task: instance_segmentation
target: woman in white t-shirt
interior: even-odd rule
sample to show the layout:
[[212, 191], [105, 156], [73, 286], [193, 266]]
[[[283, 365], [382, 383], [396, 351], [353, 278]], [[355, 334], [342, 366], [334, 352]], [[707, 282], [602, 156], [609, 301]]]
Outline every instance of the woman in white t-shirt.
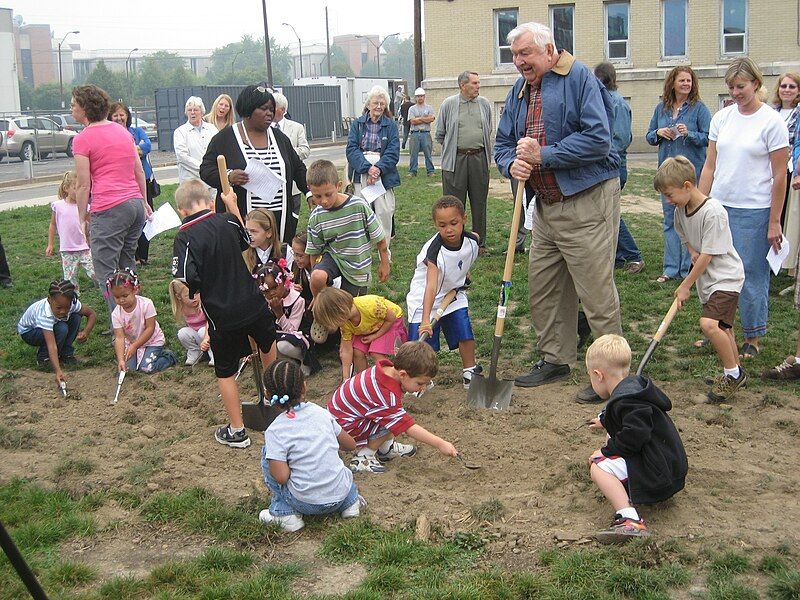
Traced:
[[767, 334], [768, 300], [770, 277], [766, 256], [771, 246], [778, 250], [782, 239], [781, 216], [786, 186], [786, 166], [788, 162], [788, 131], [779, 113], [759, 99], [758, 93], [763, 84], [763, 74], [750, 58], [740, 58], [729, 66], [725, 78], [733, 104], [717, 112], [711, 120], [708, 151], [699, 186], [701, 191], [719, 200], [727, 210], [734, 246], [744, 264], [746, 280], [738, 301], [744, 340], [740, 356], [749, 359], [758, 353], [759, 338]]

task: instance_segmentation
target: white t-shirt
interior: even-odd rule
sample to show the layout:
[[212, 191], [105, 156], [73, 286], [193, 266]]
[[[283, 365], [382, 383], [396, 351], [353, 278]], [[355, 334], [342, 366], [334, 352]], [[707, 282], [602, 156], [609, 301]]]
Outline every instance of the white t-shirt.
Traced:
[[750, 115], [742, 115], [735, 104], [718, 111], [711, 120], [709, 138], [716, 143], [717, 156], [711, 195], [725, 206], [734, 208], [759, 209], [770, 207], [773, 176], [769, 153], [789, 146], [788, 131], [780, 114], [767, 104], [763, 104], [759, 110]]
[[270, 425], [265, 433], [264, 456], [269, 459], [287, 462], [290, 470], [287, 486], [294, 497], [303, 502], [316, 505], [341, 502], [349, 493], [353, 480], [353, 474], [344, 464], [338, 453], [339, 447], [337, 437], [343, 429], [328, 411], [312, 403], [304, 402], [294, 410], [294, 416], [290, 417], [286, 412], [281, 413]]

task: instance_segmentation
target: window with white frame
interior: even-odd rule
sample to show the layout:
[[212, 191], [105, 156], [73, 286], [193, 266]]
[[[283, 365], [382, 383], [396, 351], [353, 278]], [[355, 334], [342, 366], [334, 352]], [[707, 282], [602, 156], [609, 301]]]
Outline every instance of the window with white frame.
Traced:
[[555, 5], [550, 7], [550, 23], [557, 50], [565, 50], [574, 55], [574, 5]]
[[628, 61], [630, 57], [629, 44], [630, 2], [610, 2], [605, 4], [606, 20], [605, 18], [606, 58], [611, 61]]
[[496, 34], [496, 38], [495, 65], [511, 64], [513, 61], [510, 46], [507, 41], [507, 36], [518, 24], [518, 8], [507, 8], [494, 10], [494, 27]]
[[667, 59], [687, 57], [687, 0], [662, 0], [662, 56]]
[[722, 16], [721, 20], [722, 28], [722, 33], [721, 46], [723, 55], [740, 54], [746, 53], [747, 15], [747, 0], [722, 0]]

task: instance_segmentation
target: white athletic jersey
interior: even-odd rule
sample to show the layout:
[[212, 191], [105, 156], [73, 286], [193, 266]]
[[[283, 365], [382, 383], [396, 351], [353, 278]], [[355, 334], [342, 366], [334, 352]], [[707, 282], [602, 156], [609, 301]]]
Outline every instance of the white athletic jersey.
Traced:
[[[463, 287], [470, 269], [478, 255], [479, 244], [477, 236], [469, 232], [464, 232], [459, 247], [447, 247], [438, 232], [426, 242], [417, 257], [415, 270], [406, 299], [409, 323], [421, 323], [423, 303], [426, 284], [428, 262], [432, 261], [438, 266], [438, 285], [431, 313], [432, 319], [443, 298], [449, 291]], [[445, 315], [468, 306], [467, 298], [464, 291], [460, 291], [444, 312]]]

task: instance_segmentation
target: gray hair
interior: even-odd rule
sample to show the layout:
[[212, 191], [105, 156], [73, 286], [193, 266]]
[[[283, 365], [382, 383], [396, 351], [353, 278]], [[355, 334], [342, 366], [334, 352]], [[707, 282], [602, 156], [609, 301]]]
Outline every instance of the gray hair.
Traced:
[[531, 33], [534, 45], [540, 49], [544, 50], [547, 44], [551, 44], [555, 50], [557, 50], [551, 29], [545, 25], [535, 22], [527, 22], [519, 25], [509, 32], [507, 36], [507, 40], [508, 44], [513, 44], [523, 33]]
[[205, 106], [203, 101], [200, 97], [194, 96], [190, 96], [187, 100], [185, 104], [185, 115], [189, 108], [194, 107], [199, 107], [202, 114], [205, 114], [206, 112]]
[[460, 86], [467, 83], [472, 75], [479, 76], [478, 72], [468, 71], [463, 71], [458, 77], [458, 85]]
[[387, 109], [390, 105], [390, 100], [388, 92], [383, 87], [376, 85], [371, 88], [367, 94], [365, 100], [365, 106], [369, 104], [369, 103], [374, 97], [379, 96], [383, 98], [385, 102]]
[[288, 109], [288, 100], [285, 95], [279, 92], [275, 92], [273, 95], [275, 102], [276, 108]]

